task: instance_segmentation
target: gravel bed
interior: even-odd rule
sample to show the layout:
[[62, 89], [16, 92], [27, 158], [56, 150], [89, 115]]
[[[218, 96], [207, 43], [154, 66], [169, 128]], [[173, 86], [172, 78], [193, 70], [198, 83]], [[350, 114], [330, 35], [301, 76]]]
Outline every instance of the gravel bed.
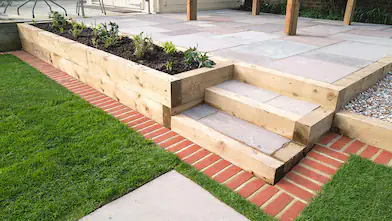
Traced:
[[378, 81], [376, 85], [363, 92], [344, 107], [344, 109], [356, 113], [386, 121], [392, 123], [392, 72], [389, 72], [384, 79]]

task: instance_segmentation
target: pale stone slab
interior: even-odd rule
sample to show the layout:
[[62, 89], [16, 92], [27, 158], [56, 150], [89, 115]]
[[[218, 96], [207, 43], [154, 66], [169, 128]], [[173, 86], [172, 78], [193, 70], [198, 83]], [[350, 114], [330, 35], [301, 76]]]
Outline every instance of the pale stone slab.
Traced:
[[[351, 42], [347, 41], [345, 42], [339, 43], [334, 45], [328, 46], [321, 49], [319, 51], [348, 57], [366, 60], [371, 61], [376, 61], [388, 55], [392, 55], [392, 45], [390, 46], [383, 46], [379, 45], [369, 44], [358, 42]], [[392, 38], [391, 41], [392, 43]]]
[[216, 85], [216, 87], [244, 96], [263, 103], [280, 96], [280, 94], [267, 90], [248, 84], [238, 81], [234, 80], [230, 80], [225, 82], [218, 85]]
[[241, 48], [237, 49], [238, 48], [228, 48], [230, 49], [225, 49], [212, 52], [211, 54], [215, 56], [232, 59], [232, 60], [242, 62], [259, 65], [263, 65], [275, 60], [275, 59], [268, 57], [256, 54], [256, 55], [251, 53], [248, 51]]
[[264, 41], [278, 38], [279, 36], [266, 33], [259, 32], [253, 31], [247, 31], [243, 32], [240, 32], [232, 34], [228, 34], [215, 36], [213, 38], [222, 40], [223, 41], [229, 40], [230, 41], [235, 41], [239, 43], [237, 44], [247, 44]]
[[212, 114], [198, 121], [218, 131], [227, 136], [231, 137], [252, 147], [258, 149], [262, 152], [269, 155], [280, 149], [284, 144], [290, 142], [290, 140], [284, 137], [267, 130], [263, 128], [220, 111], [219, 110], [216, 114]]
[[311, 27], [299, 28], [298, 30], [298, 34], [308, 34], [322, 36], [330, 35], [342, 32], [345, 32], [353, 29], [353, 28], [349, 26], [345, 26], [341, 25], [342, 26], [332, 25], [316, 25]]
[[[341, 34], [337, 34], [330, 37], [332, 38], [339, 39], [349, 41], [359, 42], [363, 43], [372, 44], [375, 46], [379, 45], [392, 46], [392, 39], [390, 38], [383, 38], [370, 36], [358, 35], [354, 34], [340, 33]], [[379, 48], [375, 48], [375, 52], [377, 49]]]
[[208, 192], [187, 178], [175, 171], [170, 171], [128, 194], [100, 208], [89, 215], [81, 219], [81, 221], [102, 221], [106, 220], [125, 221], [136, 220], [161, 221], [165, 220], [176, 221], [192, 220], [193, 221], [214, 221], [218, 220], [225, 221], [247, 221], [247, 219], [236, 211], [220, 201]]
[[316, 51], [313, 51], [301, 54], [301, 56], [307, 57], [323, 61], [326, 61], [335, 63], [349, 66], [358, 68], [362, 68], [372, 63], [371, 61], [349, 57], [341, 55], [334, 54], [323, 52], [319, 50], [314, 50]]
[[199, 120], [209, 115], [217, 113], [218, 109], [214, 108], [207, 104], [202, 104], [195, 107], [183, 112], [182, 114], [195, 120]]
[[392, 37], [392, 32], [381, 31], [377, 30], [367, 29], [356, 29], [358, 30], [353, 30], [346, 33], [351, 34], [361, 35], [377, 37], [390, 38]]
[[266, 65], [267, 67], [287, 73], [323, 82], [332, 83], [350, 74], [359, 69], [357, 68], [348, 66], [320, 60], [310, 58], [301, 56], [294, 56], [285, 59], [274, 61]]
[[320, 106], [320, 105], [305, 101], [296, 99], [281, 95], [273, 99], [266, 102], [268, 104], [278, 108], [295, 114], [302, 117], [309, 113]]
[[304, 44], [293, 42], [285, 41], [277, 39], [273, 40], [269, 40], [261, 42], [256, 44], [243, 46], [235, 48], [238, 50], [243, 49], [241, 50], [246, 50], [255, 54], [256, 55], [260, 55], [273, 58], [276, 59], [280, 59], [295, 55], [301, 53], [316, 49], [317, 47], [312, 45]]
[[307, 35], [296, 35], [294, 36], [287, 36], [280, 38], [282, 40], [295, 42], [313, 45], [316, 46], [320, 46], [320, 47], [338, 43], [343, 41], [343, 40], [327, 38], [323, 37]]

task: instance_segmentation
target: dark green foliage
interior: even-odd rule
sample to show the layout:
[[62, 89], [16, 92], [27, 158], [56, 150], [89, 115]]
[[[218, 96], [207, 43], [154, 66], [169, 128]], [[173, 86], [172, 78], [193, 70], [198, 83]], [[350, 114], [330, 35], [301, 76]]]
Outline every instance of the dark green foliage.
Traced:
[[184, 58], [187, 64], [190, 65], [197, 65], [199, 68], [204, 67], [212, 68], [215, 64], [215, 62], [209, 59], [209, 56], [205, 53], [197, 52], [197, 47], [190, 48], [184, 52]]
[[305, 220], [337, 220], [354, 221], [363, 220], [386, 221], [392, 220], [392, 169], [381, 165], [377, 165], [370, 161], [357, 156], [351, 156], [348, 161], [340, 169], [334, 176], [332, 180], [323, 187], [321, 192], [316, 197], [296, 220], [300, 221]]
[[45, 76], [33, 68], [11, 55], [0, 55], [0, 158], [0, 221], [27, 220], [77, 220], [105, 204], [141, 186], [149, 181], [174, 168], [180, 162], [175, 155], [165, 151], [143, 137], [100, 109], [94, 107]]
[[[355, 9], [353, 21], [366, 23], [385, 24], [392, 25], [392, 13], [388, 13], [388, 8], [391, 8], [392, 2], [391, 0], [382, 0], [387, 4], [382, 8], [371, 5], [373, 4], [366, 4], [365, 0], [358, 0]], [[321, 19], [336, 20], [343, 20], [346, 6], [347, 0], [328, 0], [320, 2], [322, 3], [321, 8], [300, 8], [300, 16], [305, 17]], [[287, 1], [277, 4], [261, 4], [260, 12], [286, 15], [286, 9]], [[248, 4], [241, 7], [244, 10], [251, 10], [251, 5]], [[371, 0], [367, 0], [368, 3]]]
[[139, 33], [141, 34], [135, 35], [133, 37], [134, 42], [135, 46], [135, 50], [134, 53], [135, 57], [139, 59], [144, 57], [145, 53], [150, 50], [152, 50], [154, 46], [153, 41], [151, 37], [144, 36], [143, 32]]

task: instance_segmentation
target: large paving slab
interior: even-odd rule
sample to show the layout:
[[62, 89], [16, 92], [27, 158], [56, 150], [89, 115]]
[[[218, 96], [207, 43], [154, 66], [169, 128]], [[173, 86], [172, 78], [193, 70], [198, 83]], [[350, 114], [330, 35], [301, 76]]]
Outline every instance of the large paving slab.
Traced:
[[122, 221], [138, 220], [153, 221], [182, 221], [186, 220], [199, 221], [245, 221], [249, 220], [230, 207], [218, 200], [208, 192], [187, 178], [175, 171], [171, 171], [161, 176], [128, 194], [100, 208], [89, 215], [81, 219], [83, 221], [105, 221], [109, 220]]
[[290, 142], [290, 140], [284, 137], [274, 133], [261, 127], [255, 125], [246, 121], [233, 116], [214, 108], [206, 104], [204, 104], [183, 112], [184, 115], [196, 120], [205, 125], [227, 136], [237, 140], [246, 144], [254, 148], [258, 149], [262, 152], [269, 155], [272, 154], [281, 148], [286, 143]]

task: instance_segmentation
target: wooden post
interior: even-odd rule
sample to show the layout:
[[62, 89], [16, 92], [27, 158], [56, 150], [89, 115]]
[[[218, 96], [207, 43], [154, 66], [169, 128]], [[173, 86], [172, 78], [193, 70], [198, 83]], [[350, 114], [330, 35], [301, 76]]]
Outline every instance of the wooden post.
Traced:
[[284, 29], [285, 34], [292, 35], [296, 35], [298, 18], [299, 14], [300, 0], [288, 0], [287, 3], [286, 14], [286, 18], [285, 31]]
[[255, 16], [260, 14], [260, 0], [253, 0], [252, 5], [252, 15]]
[[344, 19], [344, 24], [346, 25], [350, 25], [353, 17], [354, 15], [355, 10], [356, 0], [348, 0], [347, 3]]
[[187, 0], [187, 19], [190, 20], [197, 20], [197, 0]]

